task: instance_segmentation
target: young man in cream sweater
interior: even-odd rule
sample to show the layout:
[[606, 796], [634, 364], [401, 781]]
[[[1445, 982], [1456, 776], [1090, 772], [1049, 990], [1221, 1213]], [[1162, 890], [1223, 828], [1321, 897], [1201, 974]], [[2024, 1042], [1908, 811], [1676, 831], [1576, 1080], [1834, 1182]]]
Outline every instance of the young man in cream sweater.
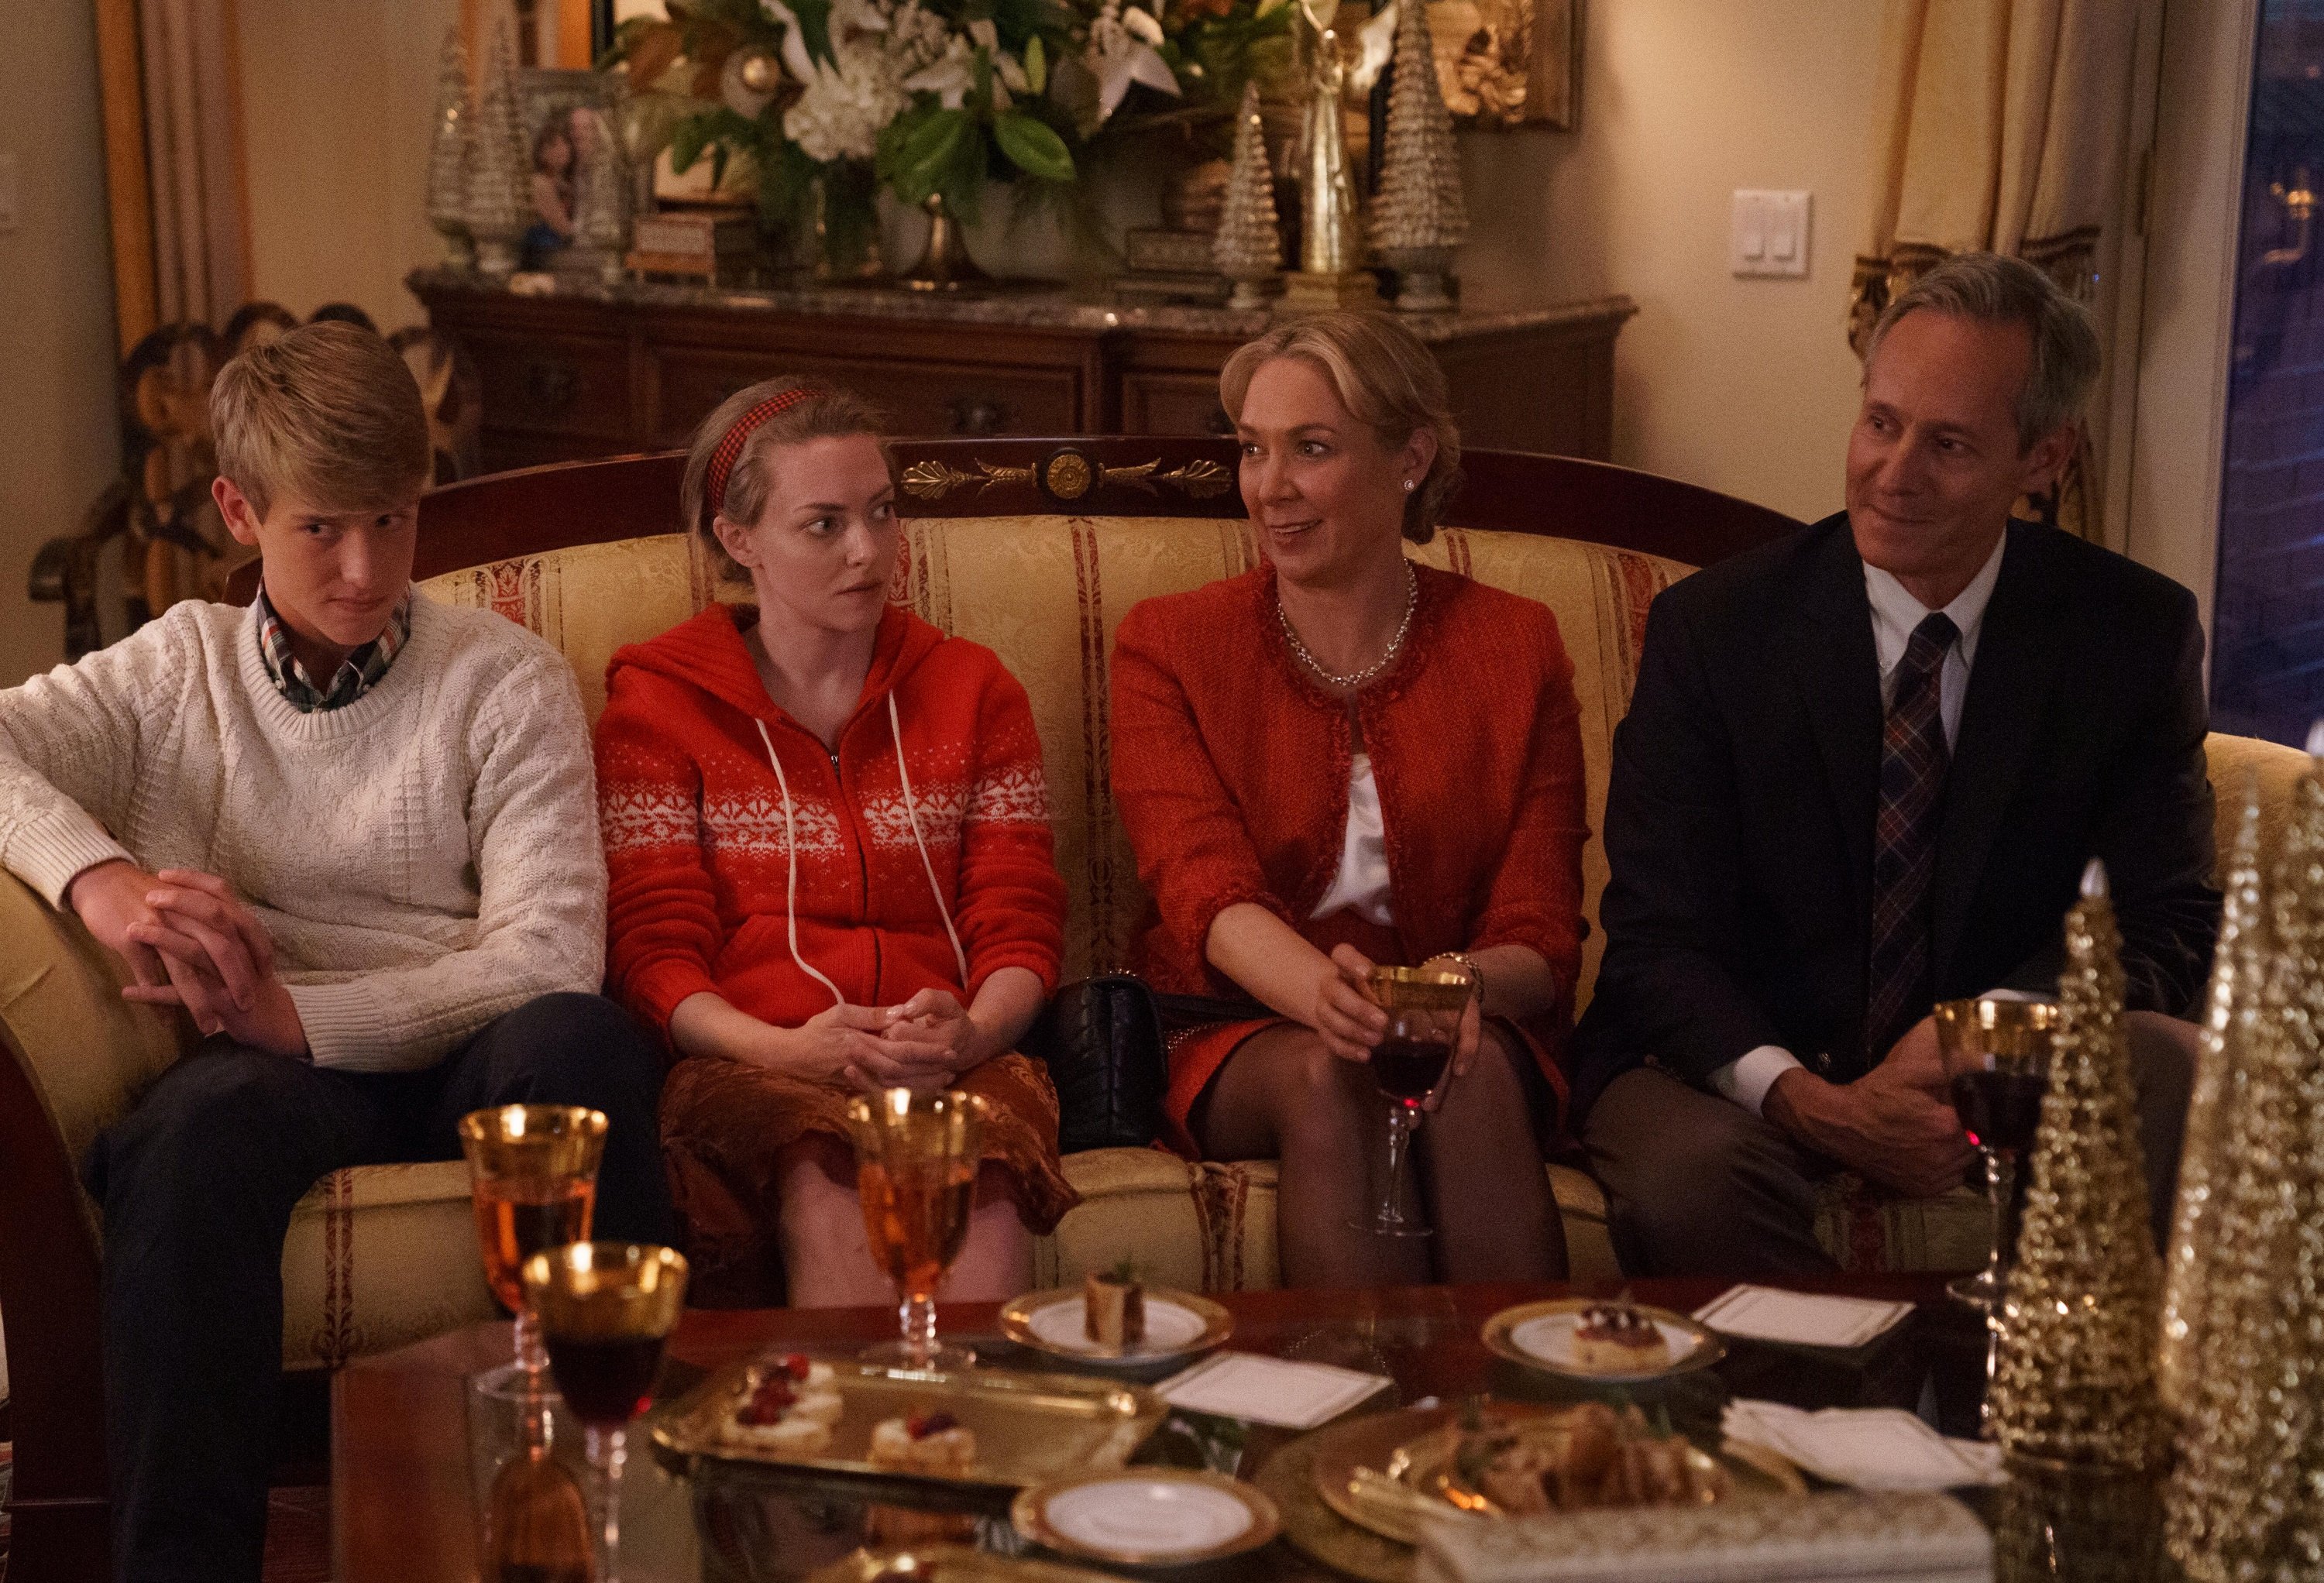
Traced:
[[234, 537], [262, 553], [264, 588], [252, 607], [181, 603], [118, 644], [0, 695], [0, 861], [124, 960], [130, 999], [183, 1010], [203, 1038], [95, 1143], [86, 1174], [105, 1215], [104, 1339], [116, 1577], [139, 1579], [259, 1578], [281, 1338], [281, 1248], [294, 1202], [326, 1173], [361, 1164], [457, 1156], [456, 1120], [472, 1109], [524, 1100], [589, 1105], [609, 1117], [595, 1222], [600, 1237], [667, 1242], [675, 1233], [657, 1145], [655, 1053], [622, 1012], [600, 997], [605, 897], [586, 728], [569, 667], [548, 644], [498, 615], [433, 603], [410, 587], [417, 505], [431, 460], [419, 391], [399, 357], [371, 331], [325, 322], [235, 358], [217, 377], [210, 403], [220, 467], [214, 495]]

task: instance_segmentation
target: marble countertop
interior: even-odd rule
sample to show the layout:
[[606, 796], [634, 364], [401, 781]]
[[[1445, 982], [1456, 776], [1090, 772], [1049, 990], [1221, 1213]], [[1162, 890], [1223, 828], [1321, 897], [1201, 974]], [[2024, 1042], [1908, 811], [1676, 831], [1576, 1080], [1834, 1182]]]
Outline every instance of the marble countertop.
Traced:
[[[466, 293], [651, 308], [687, 308], [1097, 332], [1115, 330], [1244, 339], [1258, 336], [1272, 322], [1268, 313], [1191, 306], [1114, 304], [1084, 298], [1057, 284], [1029, 282], [982, 291], [918, 292], [890, 284], [848, 286], [804, 283], [761, 289], [628, 280], [610, 283], [592, 278], [524, 273], [499, 282], [476, 272], [435, 265], [412, 271], [407, 283], [421, 294]], [[1489, 311], [1406, 316], [1403, 321], [1425, 342], [1629, 317], [1637, 308], [1626, 295], [1576, 302]]]

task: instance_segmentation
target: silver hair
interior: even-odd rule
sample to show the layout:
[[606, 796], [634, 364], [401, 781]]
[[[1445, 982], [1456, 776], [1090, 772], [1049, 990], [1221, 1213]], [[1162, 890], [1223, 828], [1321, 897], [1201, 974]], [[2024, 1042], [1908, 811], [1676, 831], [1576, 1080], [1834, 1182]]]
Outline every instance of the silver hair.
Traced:
[[1987, 322], [2024, 325], [2030, 339], [2030, 367], [2016, 403], [2015, 418], [2021, 455], [2058, 428], [2080, 420], [2099, 372], [2101, 354], [2098, 335], [2090, 311], [2040, 269], [2021, 259], [1987, 251], [1953, 254], [1923, 274], [1888, 305], [1870, 334], [1864, 360], [1868, 372], [1886, 336], [1902, 318], [1921, 309]]

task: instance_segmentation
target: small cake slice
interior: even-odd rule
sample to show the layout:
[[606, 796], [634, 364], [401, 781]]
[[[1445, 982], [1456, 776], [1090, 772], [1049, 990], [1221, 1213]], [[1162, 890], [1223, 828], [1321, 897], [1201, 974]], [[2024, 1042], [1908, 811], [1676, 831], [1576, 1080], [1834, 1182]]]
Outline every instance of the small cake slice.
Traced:
[[1584, 1371], [1600, 1374], [1637, 1374], [1659, 1369], [1672, 1360], [1669, 1344], [1653, 1320], [1625, 1303], [1594, 1304], [1582, 1310], [1573, 1333], [1573, 1348], [1576, 1365]]
[[867, 1459], [877, 1469], [936, 1477], [964, 1477], [974, 1467], [976, 1453], [973, 1433], [946, 1412], [916, 1412], [908, 1417], [886, 1420], [874, 1426]]
[[1090, 1274], [1085, 1280], [1084, 1304], [1084, 1333], [1089, 1340], [1125, 1352], [1136, 1348], [1145, 1338], [1144, 1289], [1132, 1265], [1125, 1261], [1108, 1272]]

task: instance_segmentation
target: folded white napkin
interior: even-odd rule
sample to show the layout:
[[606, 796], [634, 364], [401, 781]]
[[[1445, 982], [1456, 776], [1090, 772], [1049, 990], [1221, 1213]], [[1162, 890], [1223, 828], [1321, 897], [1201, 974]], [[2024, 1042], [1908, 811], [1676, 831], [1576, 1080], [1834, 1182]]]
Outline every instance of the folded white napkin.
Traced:
[[1747, 1284], [1736, 1285], [1693, 1313], [1697, 1321], [1728, 1336], [1789, 1344], [1846, 1348], [1864, 1346], [1893, 1327], [1913, 1311], [1909, 1302], [1805, 1293]]
[[1604, 1510], [1489, 1523], [1455, 1519], [1432, 1523], [1423, 1535], [1416, 1573], [1419, 1583], [1991, 1583], [1992, 1536], [1970, 1511], [1948, 1496], [1921, 1493], [1826, 1492], [1799, 1499], [1733, 1500], [1705, 1507]]
[[1157, 1389], [1165, 1400], [1182, 1410], [1296, 1429], [1307, 1429], [1321, 1425], [1392, 1384], [1387, 1377], [1337, 1367], [1247, 1353], [1222, 1352], [1160, 1383]]
[[1944, 1437], [1914, 1414], [1895, 1409], [1830, 1409], [1812, 1413], [1775, 1402], [1738, 1399], [1729, 1404], [1722, 1416], [1721, 1430], [1728, 1439], [1772, 1449], [1803, 1468], [1830, 1481], [1871, 1491], [1935, 1490], [2001, 1482], [2001, 1449], [1987, 1443]]

